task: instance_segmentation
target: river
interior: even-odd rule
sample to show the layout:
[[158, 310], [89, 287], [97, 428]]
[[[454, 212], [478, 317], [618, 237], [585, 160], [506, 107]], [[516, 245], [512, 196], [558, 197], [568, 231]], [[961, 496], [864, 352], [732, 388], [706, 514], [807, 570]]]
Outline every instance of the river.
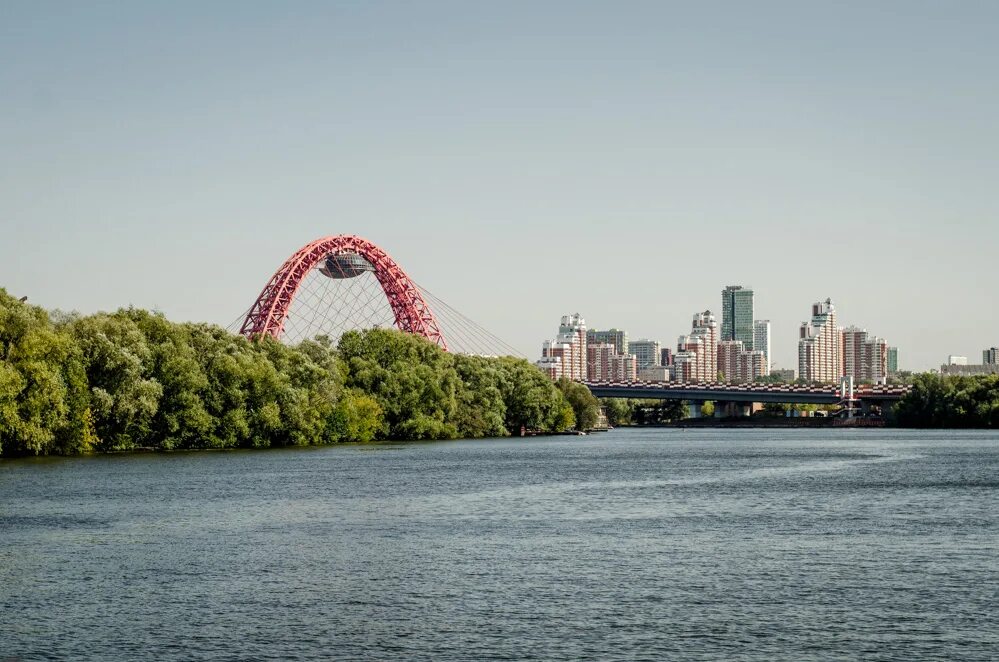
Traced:
[[247, 451], [125, 455], [0, 461], [0, 660], [321, 660], [325, 659], [522, 660], [663, 660], [996, 659], [999, 650], [999, 433], [890, 430], [738, 430], [624, 429], [588, 436]]

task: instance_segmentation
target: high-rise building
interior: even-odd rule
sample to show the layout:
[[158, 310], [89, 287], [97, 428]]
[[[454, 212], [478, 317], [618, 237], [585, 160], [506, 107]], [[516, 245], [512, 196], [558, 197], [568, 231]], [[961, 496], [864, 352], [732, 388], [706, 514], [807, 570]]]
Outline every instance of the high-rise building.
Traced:
[[738, 382], [739, 357], [744, 351], [744, 347], [742, 341], [736, 340], [722, 340], [718, 345], [717, 353], [718, 357], [717, 364], [719, 374], [726, 382]]
[[752, 349], [763, 352], [767, 375], [770, 373], [771, 365], [771, 324], [769, 320], [755, 320], [753, 324], [754, 340]]
[[953, 355], [949, 355], [947, 365], [954, 366], [964, 365], [968, 365], [968, 360], [966, 356]]
[[750, 351], [743, 351], [739, 356], [739, 363], [737, 372], [737, 376], [740, 383], [745, 383], [754, 382], [757, 378], [769, 375], [770, 373], [764, 354], [761, 350], [754, 350]]
[[703, 382], [715, 381], [717, 377], [718, 326], [710, 310], [693, 315], [692, 329], [689, 335], [678, 337], [677, 352], [674, 358], [674, 373], [678, 381]]
[[995, 347], [992, 347], [983, 351], [983, 356], [982, 365], [995, 365], [999, 364], [999, 348]]
[[[558, 358], [560, 363], [559, 376], [578, 381], [584, 381], [587, 376], [586, 328], [584, 319], [577, 313], [573, 315], [566, 315], [562, 317], [558, 336], [553, 340], [544, 341], [542, 348], [542, 359], [549, 359]], [[538, 367], [550, 374], [555, 370], [553, 361], [537, 362]]]
[[898, 363], [898, 347], [888, 347], [888, 372], [889, 376], [897, 374], [899, 372]]
[[888, 345], [884, 339], [874, 336], [864, 341], [860, 381], [877, 384], [886, 383], [888, 375]]
[[665, 366], [673, 366], [673, 350], [668, 347], [663, 347], [661, 350], [661, 358], [660, 365]]
[[842, 344], [843, 376], [852, 377], [857, 384], [864, 379], [863, 374], [864, 346], [868, 339], [867, 329], [861, 329], [855, 326], [851, 326], [841, 330]]
[[755, 349], [754, 342], [754, 295], [753, 290], [737, 285], [726, 286], [722, 292], [721, 333], [719, 340], [737, 340], [742, 342], [745, 349], [750, 350]]
[[747, 350], [743, 348], [742, 341], [721, 341], [718, 345], [718, 372], [724, 381], [732, 383], [747, 383], [755, 381], [759, 377], [769, 375], [769, 368], [766, 363], [762, 350]]
[[611, 357], [617, 354], [613, 344], [588, 342], [587, 347], [587, 379], [590, 381], [610, 381], [611, 367]]
[[545, 373], [548, 377], [554, 381], [562, 377], [562, 364], [561, 357], [557, 356], [544, 356], [534, 364]]
[[841, 349], [842, 345], [840, 332], [836, 325], [835, 307], [831, 299], [826, 299], [825, 302], [818, 302], [812, 305], [812, 316], [810, 322], [803, 322], [800, 328], [798, 353], [799, 357], [798, 378], [811, 382], [836, 383], [843, 374]]
[[620, 355], [613, 344], [607, 343], [587, 344], [587, 376], [589, 381], [609, 381], [613, 382], [628, 381], [633, 381], [636, 377], [637, 370], [634, 355]]
[[587, 343], [608, 343], [614, 345], [616, 353], [624, 355], [630, 353], [627, 331], [614, 328], [605, 331], [593, 330], [587, 330]]
[[648, 367], [661, 365], [661, 347], [659, 341], [644, 339], [629, 341], [629, 353], [635, 355], [639, 370]]

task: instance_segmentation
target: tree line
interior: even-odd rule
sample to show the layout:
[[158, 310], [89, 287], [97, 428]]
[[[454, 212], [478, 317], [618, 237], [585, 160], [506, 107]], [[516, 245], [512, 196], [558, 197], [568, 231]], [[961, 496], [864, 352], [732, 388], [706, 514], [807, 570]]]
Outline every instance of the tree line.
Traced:
[[520, 434], [521, 430], [548, 433], [594, 426], [598, 404], [586, 388], [571, 382], [554, 383], [527, 361], [510, 357], [479, 357], [448, 353], [421, 337], [385, 329], [346, 332], [336, 344], [323, 336], [290, 347], [268, 337], [252, 341], [210, 324], [169, 322], [162, 314], [132, 308], [86, 316], [49, 312], [15, 299], [0, 288], [0, 455], [68, 454], [149, 448], [161, 450], [315, 445], [397, 439], [402, 440], [472, 438]]
[[925, 373], [912, 376], [910, 392], [904, 396], [897, 406], [895, 416], [898, 425], [906, 427], [927, 428], [999, 428], [999, 375], [973, 376], [947, 376], [934, 373]]

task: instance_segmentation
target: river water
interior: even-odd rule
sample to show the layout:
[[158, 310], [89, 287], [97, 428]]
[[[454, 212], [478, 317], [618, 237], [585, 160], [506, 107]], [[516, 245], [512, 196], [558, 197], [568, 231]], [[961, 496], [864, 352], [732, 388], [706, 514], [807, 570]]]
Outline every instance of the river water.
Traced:
[[999, 433], [877, 430], [623, 430], [588, 436], [253, 451], [152, 454], [0, 461], [0, 659], [136, 660], [507, 659], [747, 660], [914, 659], [987, 660], [999, 655]]

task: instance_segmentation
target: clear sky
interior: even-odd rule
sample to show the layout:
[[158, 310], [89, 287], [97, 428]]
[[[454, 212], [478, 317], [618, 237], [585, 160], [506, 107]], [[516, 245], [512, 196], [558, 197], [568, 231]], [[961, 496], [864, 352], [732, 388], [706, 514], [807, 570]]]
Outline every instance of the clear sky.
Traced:
[[796, 366], [796, 334], [813, 301], [833, 297], [842, 325], [857, 324], [899, 346], [901, 368], [929, 369], [953, 353], [979, 360], [981, 349], [999, 342], [999, 3], [993, 2], [346, 2], [6, 2], [0, 9], [0, 285], [42, 306], [91, 312], [129, 305], [160, 308], [172, 319], [228, 323], [248, 306], [273, 270], [300, 245], [327, 234], [360, 234], [383, 246], [417, 281], [533, 358], [565, 312], [581, 312], [591, 328], [617, 327], [673, 345], [697, 310], [718, 310], [723, 286], [738, 283], [755, 288], [757, 317], [772, 319], [775, 363]]

